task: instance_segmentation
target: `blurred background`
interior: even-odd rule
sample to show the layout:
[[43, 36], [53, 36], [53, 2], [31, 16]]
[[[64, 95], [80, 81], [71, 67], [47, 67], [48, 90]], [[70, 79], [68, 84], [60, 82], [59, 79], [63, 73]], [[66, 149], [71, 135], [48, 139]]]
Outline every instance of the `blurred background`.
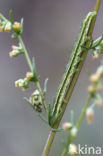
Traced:
[[[13, 9], [14, 19], [18, 21], [22, 17], [24, 17], [24, 28], [23, 39], [31, 57], [35, 56], [36, 60], [37, 72], [40, 76], [40, 81], [42, 88], [45, 78], [48, 77], [49, 79], [48, 86], [48, 90], [46, 98], [47, 102], [52, 102], [62, 75], [66, 64], [70, 55], [76, 37], [80, 29], [81, 22], [88, 12], [93, 10], [96, 0], [28, 0], [30, 1], [24, 0], [19, 1], [13, 0], [0, 0], [0, 12], [8, 18], [9, 10]], [[31, 83], [31, 88], [24, 92], [14, 86], [14, 81], [20, 78], [24, 78], [25, 74], [29, 69], [26, 62], [24, 57], [22, 56], [12, 59], [9, 58], [9, 53], [11, 50], [11, 45], [19, 43], [11, 40], [9, 33], [0, 33], [0, 101], [0, 156], [40, 156], [47, 138], [49, 127], [39, 119], [30, 106], [23, 101], [23, 97], [25, 96], [29, 97], [35, 88], [35, 86]], [[61, 123], [70, 120], [70, 111], [72, 108], [75, 112], [75, 122], [77, 118], [78, 118], [82, 108], [88, 96], [87, 87], [89, 83], [88, 76], [88, 72], [94, 73], [96, 69], [100, 63], [100, 58], [96, 61], [92, 61], [91, 57], [91, 53], [89, 53], [82, 70], [78, 81]], [[95, 121], [92, 126], [88, 126], [85, 119], [81, 126], [80, 130], [76, 139], [74, 143], [83, 145], [87, 144], [89, 146], [103, 146], [103, 109], [97, 108], [95, 114]], [[50, 156], [59, 156], [64, 146], [61, 141], [67, 138], [67, 133], [58, 133], [55, 138], [54, 143], [51, 149]], [[94, 32], [93, 34], [93, 38], [99, 37], [103, 32], [103, 1], [102, 1]]]

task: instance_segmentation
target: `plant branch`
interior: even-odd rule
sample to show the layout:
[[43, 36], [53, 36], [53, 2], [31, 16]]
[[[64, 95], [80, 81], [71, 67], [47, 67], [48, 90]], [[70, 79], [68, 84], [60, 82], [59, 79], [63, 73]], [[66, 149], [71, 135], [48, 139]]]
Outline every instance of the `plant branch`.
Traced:
[[29, 67], [31, 71], [32, 72], [33, 72], [32, 65], [30, 58], [24, 44], [22, 39], [20, 35], [18, 35], [18, 40], [20, 43], [24, 51], [24, 54]]
[[[77, 132], [78, 131], [81, 124], [85, 116], [86, 112], [87, 109], [90, 103], [92, 97], [90, 96], [89, 96], [86, 103], [80, 116], [77, 122], [75, 127], [77, 128]], [[62, 156], [66, 156], [67, 152], [68, 153], [70, 145], [73, 141], [75, 137], [70, 135], [68, 138], [68, 141], [66, 146], [65, 149], [64, 149], [62, 154], [60, 155]]]
[[[78, 64], [78, 66], [79, 72], [75, 73], [72, 79], [72, 81], [68, 89], [67, 90], [66, 94], [64, 98], [67, 102], [65, 104], [63, 101], [62, 108], [62, 114], [58, 121], [57, 122], [55, 126], [55, 128], [58, 128], [59, 125], [65, 111], [67, 105], [69, 101], [75, 85], [81, 70], [87, 55], [87, 52], [89, 51], [85, 51], [82, 56], [83, 60], [83, 61]], [[54, 133], [56, 132], [50, 131], [46, 144], [44, 148], [44, 150], [42, 154], [42, 156], [48, 156], [52, 143], [54, 139], [55, 134]], [[95, 17], [91, 25], [90, 26], [89, 33], [88, 31], [88, 36], [91, 36], [93, 32], [94, 27], [96, 19], [96, 17]], [[99, 7], [100, 5], [100, 1], [102, 0], [97, 0], [96, 3], [94, 11], [98, 12], [96, 13], [98, 14]]]
[[0, 12], [0, 19], [1, 19], [6, 22], [10, 22], [3, 16]]
[[[31, 71], [32, 73], [33, 71], [32, 64], [28, 53], [26, 49], [22, 39], [20, 35], [18, 35], [18, 40], [20, 43], [24, 51], [24, 54], [29, 67]], [[42, 97], [44, 109], [47, 115], [47, 113], [48, 113], [46, 104], [45, 103], [44, 98], [41, 87], [39, 81], [38, 81], [34, 83], [36, 84], [36, 86]]]
[[[31, 61], [29, 55], [25, 46], [22, 39], [20, 34], [18, 35], [17, 33], [17, 38], [23, 49], [25, 57], [31, 72], [33, 72], [33, 69]], [[46, 104], [44, 100], [44, 98], [41, 87], [39, 81], [38, 81], [34, 83], [36, 84], [36, 86], [39, 91], [42, 98], [43, 102], [44, 109], [47, 115], [48, 112]], [[10, 22], [3, 16], [0, 12], [0, 19], [1, 19], [6, 22]]]

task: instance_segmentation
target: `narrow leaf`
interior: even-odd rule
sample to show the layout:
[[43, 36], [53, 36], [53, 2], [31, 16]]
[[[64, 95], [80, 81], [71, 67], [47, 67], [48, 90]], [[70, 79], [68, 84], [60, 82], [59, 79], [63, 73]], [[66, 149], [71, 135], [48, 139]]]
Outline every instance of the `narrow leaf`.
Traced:
[[47, 88], [48, 78], [46, 78], [44, 83], [44, 87], [43, 94], [45, 95], [47, 91]]
[[25, 19], [21, 18], [21, 23], [20, 21], [22, 29], [21, 30], [21, 35], [23, 32], [23, 28], [24, 20]]
[[9, 18], [12, 25], [13, 23], [13, 13], [11, 9], [9, 12]]

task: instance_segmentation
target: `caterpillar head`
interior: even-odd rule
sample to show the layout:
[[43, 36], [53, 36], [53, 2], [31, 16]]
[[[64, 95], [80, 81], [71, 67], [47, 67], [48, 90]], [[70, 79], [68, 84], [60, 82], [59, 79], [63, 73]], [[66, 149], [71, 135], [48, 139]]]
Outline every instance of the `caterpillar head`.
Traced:
[[39, 91], [37, 90], [35, 90], [32, 94], [29, 100], [30, 100], [30, 101], [33, 105], [36, 111], [41, 112], [42, 112], [42, 98]]

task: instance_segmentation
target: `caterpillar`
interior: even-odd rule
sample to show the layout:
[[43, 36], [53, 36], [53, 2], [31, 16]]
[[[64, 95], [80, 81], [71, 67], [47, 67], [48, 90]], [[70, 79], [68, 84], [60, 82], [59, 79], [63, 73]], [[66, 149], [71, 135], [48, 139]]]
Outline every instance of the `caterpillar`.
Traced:
[[82, 61], [82, 54], [86, 51], [83, 48], [84, 45], [85, 47], [85, 44], [88, 39], [90, 40], [90, 37], [88, 35], [89, 28], [93, 19], [96, 16], [96, 12], [89, 12], [85, 19], [83, 20], [79, 35], [78, 36], [73, 48], [71, 56], [69, 61], [66, 67], [65, 72], [62, 78], [61, 82], [57, 91], [56, 97], [55, 97], [54, 101], [53, 114], [57, 114], [61, 111], [60, 110], [63, 100], [65, 100], [64, 97], [66, 93], [66, 91], [70, 84], [72, 80], [72, 78], [75, 72], [79, 71], [78, 70], [77, 66], [80, 61]]

